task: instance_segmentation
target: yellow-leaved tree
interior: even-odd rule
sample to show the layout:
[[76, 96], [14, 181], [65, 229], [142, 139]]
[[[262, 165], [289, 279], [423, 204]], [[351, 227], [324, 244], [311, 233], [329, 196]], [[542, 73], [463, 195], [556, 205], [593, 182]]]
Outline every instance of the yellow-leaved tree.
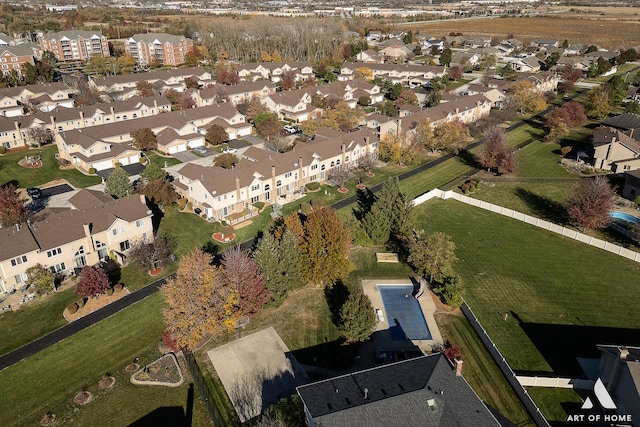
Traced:
[[162, 286], [161, 291], [168, 305], [163, 312], [168, 334], [176, 341], [178, 347], [193, 350], [207, 338], [220, 330], [222, 326], [222, 320], [224, 316], [224, 307], [214, 307], [214, 293], [216, 285], [216, 277], [220, 271], [212, 264], [213, 256], [199, 249], [195, 249], [180, 260], [175, 278], [168, 279], [166, 284]]

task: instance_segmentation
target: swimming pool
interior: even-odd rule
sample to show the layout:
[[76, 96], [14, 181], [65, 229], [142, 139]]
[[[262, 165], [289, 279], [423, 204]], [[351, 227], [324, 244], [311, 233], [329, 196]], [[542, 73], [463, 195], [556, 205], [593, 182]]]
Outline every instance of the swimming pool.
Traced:
[[389, 328], [392, 340], [397, 341], [403, 341], [407, 339], [414, 340], [431, 340], [432, 336], [426, 322], [419, 303], [412, 295], [413, 291], [413, 285], [378, 285], [386, 314], [386, 318], [389, 324]]
[[614, 220], [620, 220], [631, 223], [636, 225], [640, 225], [640, 218], [634, 216], [623, 212], [616, 211], [609, 214]]

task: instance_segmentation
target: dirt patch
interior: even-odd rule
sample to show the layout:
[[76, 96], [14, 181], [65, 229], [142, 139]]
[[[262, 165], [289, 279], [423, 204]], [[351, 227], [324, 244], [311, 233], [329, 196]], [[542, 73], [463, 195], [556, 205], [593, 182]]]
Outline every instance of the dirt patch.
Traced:
[[104, 376], [99, 382], [99, 388], [102, 390], [108, 389], [112, 388], [116, 381], [114, 377], [110, 376]]
[[441, 301], [439, 297], [431, 292], [429, 292], [432, 299], [436, 308], [435, 314], [447, 314], [459, 316], [463, 315], [461, 310], [458, 308], [453, 308], [445, 304]]
[[82, 308], [78, 309], [76, 313], [69, 313], [67, 309], [65, 309], [63, 314], [66, 319], [71, 322], [76, 320], [81, 317], [85, 316], [117, 300], [124, 297], [129, 294], [128, 289], [124, 288], [120, 292], [115, 292], [111, 295], [104, 294], [99, 296], [96, 298], [89, 298]]
[[73, 403], [77, 405], [85, 405], [89, 403], [93, 398], [93, 394], [88, 391], [84, 391], [77, 393], [73, 400]]
[[45, 427], [54, 425], [55, 421], [55, 414], [47, 414], [41, 419], [40, 424], [41, 426]]

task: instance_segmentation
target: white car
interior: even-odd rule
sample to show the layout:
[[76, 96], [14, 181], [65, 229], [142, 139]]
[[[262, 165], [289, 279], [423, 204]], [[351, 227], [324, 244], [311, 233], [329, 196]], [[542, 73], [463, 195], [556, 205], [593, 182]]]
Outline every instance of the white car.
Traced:
[[294, 126], [290, 125], [286, 125], [285, 124], [284, 129], [288, 134], [294, 134], [298, 132], [298, 128]]
[[223, 150], [223, 153], [228, 154], [235, 154], [237, 151], [237, 149], [232, 147], [228, 147]]

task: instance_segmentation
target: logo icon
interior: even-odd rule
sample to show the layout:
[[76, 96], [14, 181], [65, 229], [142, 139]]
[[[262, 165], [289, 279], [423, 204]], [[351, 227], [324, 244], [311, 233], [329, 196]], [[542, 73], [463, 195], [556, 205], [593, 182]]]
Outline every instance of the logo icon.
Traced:
[[[593, 389], [594, 394], [596, 399], [599, 403], [604, 409], [617, 409], [617, 407], [603, 383], [599, 377], [595, 383]], [[582, 406], [581, 409], [592, 409], [594, 405], [590, 397], [587, 397]]]

